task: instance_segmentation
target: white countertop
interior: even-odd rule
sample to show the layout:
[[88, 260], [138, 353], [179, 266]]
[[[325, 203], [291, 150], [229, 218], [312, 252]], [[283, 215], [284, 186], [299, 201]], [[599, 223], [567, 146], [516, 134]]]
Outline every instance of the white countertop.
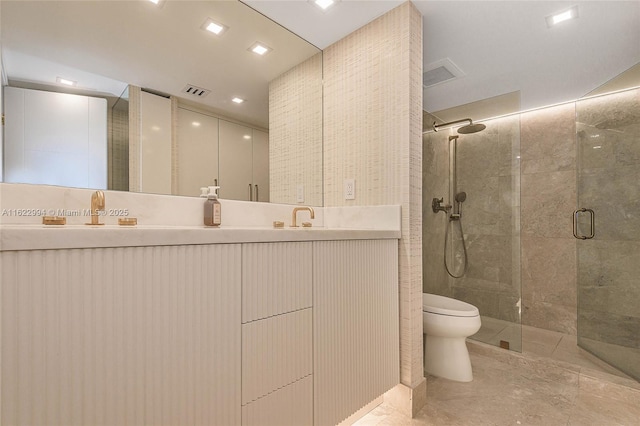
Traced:
[[113, 225], [96, 226], [74, 225], [0, 225], [0, 251], [59, 249], [144, 246], [219, 244], [262, 242], [311, 241], [364, 239], [400, 239], [400, 230], [360, 229], [328, 228], [287, 228], [280, 229], [255, 227], [251, 228], [229, 227], [212, 228], [201, 226], [139, 226], [129, 227]]

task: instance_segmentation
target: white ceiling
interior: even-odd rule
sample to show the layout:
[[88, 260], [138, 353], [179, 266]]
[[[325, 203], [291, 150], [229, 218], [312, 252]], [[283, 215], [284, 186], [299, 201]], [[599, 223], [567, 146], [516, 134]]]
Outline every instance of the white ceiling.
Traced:
[[[281, 44], [288, 33], [281, 28], [266, 30], [267, 25], [238, 14], [226, 22], [240, 37], [237, 45], [224, 47], [233, 53], [223, 59], [220, 40], [231, 40], [231, 31], [218, 41], [199, 29], [203, 18], [238, 3], [227, 1], [202, 1], [168, 0], [160, 10], [147, 1], [43, 2], [1, 0], [3, 60], [9, 79], [23, 74], [22, 79], [40, 81], [45, 70], [54, 75], [70, 67], [88, 74], [85, 87], [117, 94], [126, 82], [176, 95], [188, 83], [211, 89], [213, 94], [201, 102], [216, 110], [231, 111], [228, 115], [266, 128], [268, 121], [267, 81], [314, 53], [313, 47], [303, 43], [276, 50], [264, 58], [255, 58], [244, 46], [272, 30], [266, 43]], [[519, 92], [521, 110], [575, 99], [588, 93], [640, 61], [640, 1], [429, 1], [417, 0], [413, 2], [423, 15], [423, 57], [425, 66], [448, 57], [466, 74], [462, 77], [424, 90], [424, 109], [433, 112], [512, 92]], [[343, 0], [328, 12], [323, 12], [307, 0], [244, 0], [248, 5], [320, 48], [324, 48], [402, 3], [397, 1]], [[550, 29], [546, 27], [545, 16], [578, 4], [579, 18]], [[238, 108], [228, 102], [231, 96], [245, 97], [250, 101]], [[249, 76], [248, 70], [257, 72], [258, 78]], [[228, 71], [231, 61], [235, 63], [233, 71]], [[282, 53], [295, 53], [296, 59]]]
[[[640, 61], [640, 1], [435, 1], [413, 0], [423, 17], [423, 63], [426, 70], [430, 64], [448, 57], [465, 73], [464, 77], [424, 89], [424, 109], [433, 112], [520, 90], [521, 109], [524, 110], [579, 98]], [[341, 0], [326, 14], [306, 0], [273, 1], [269, 0], [245, 0], [248, 4], [322, 49], [403, 2], [397, 1]], [[578, 19], [562, 23], [552, 29], [547, 27], [545, 17], [564, 10], [578, 4], [579, 12]]]

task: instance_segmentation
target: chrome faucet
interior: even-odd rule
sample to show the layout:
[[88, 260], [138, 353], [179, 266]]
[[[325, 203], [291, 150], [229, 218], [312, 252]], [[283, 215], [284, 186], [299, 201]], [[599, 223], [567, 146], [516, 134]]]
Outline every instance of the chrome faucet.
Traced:
[[310, 213], [310, 218], [314, 220], [314, 211], [312, 207], [305, 206], [303, 207], [296, 207], [293, 209], [292, 218], [292, 223], [289, 227], [298, 227], [296, 223], [296, 216], [298, 211], [304, 210], [308, 210]]
[[91, 194], [91, 209], [90, 213], [91, 217], [91, 222], [85, 225], [105, 225], [99, 222], [99, 217], [98, 212], [105, 209], [105, 196], [103, 191], [98, 190]]

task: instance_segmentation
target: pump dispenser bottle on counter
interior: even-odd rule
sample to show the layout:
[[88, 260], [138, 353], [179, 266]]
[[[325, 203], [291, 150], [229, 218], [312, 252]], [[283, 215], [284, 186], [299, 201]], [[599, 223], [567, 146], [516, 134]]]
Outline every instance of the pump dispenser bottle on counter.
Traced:
[[201, 188], [201, 197], [206, 197], [207, 199], [204, 204], [204, 225], [211, 227], [219, 227], [221, 223], [221, 204], [218, 199], [217, 189], [218, 190], [220, 186], [210, 186], [207, 188]]

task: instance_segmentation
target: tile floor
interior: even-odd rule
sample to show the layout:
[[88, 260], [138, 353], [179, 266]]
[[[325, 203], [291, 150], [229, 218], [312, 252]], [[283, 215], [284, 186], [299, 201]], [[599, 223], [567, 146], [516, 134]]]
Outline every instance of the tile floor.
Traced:
[[356, 422], [356, 426], [383, 425], [425, 425], [450, 426], [479, 425], [608, 426], [612, 425], [640, 426], [640, 383], [620, 376], [610, 374], [610, 368], [576, 346], [570, 336], [538, 329], [529, 330], [525, 327], [522, 332], [524, 339], [522, 354], [473, 341], [468, 342], [475, 379], [469, 383], [460, 383], [427, 375], [427, 405], [412, 419], [384, 403]]

